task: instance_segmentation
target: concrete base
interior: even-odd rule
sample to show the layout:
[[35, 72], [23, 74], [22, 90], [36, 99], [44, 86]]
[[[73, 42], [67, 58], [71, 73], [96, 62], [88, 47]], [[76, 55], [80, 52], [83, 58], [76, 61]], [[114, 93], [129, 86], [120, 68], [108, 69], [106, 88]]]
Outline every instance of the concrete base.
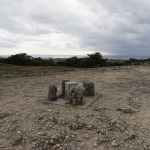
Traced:
[[78, 86], [77, 85], [77, 82], [65, 82], [65, 97], [70, 100], [70, 93], [71, 95], [70, 91], [71, 93], [71, 88], [74, 87]]
[[68, 102], [64, 99], [59, 99], [56, 101], [49, 101], [46, 99], [43, 101], [41, 101], [45, 104], [51, 104], [63, 106], [72, 107], [76, 108], [85, 109], [87, 108], [93, 103], [101, 97], [101, 98], [103, 97], [98, 94], [95, 94], [95, 96], [85, 96], [84, 99], [84, 104], [82, 105], [73, 105], [65, 103]]

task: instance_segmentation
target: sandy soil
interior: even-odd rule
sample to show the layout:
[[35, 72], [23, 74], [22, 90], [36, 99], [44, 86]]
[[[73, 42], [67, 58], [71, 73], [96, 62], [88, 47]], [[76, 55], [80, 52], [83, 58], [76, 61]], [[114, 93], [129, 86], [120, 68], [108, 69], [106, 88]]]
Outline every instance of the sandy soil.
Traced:
[[[107, 149], [116, 150], [150, 150], [150, 66], [129, 66], [127, 67], [121, 67], [101, 68], [71, 71], [72, 72], [65, 72], [57, 74], [54, 73], [49, 75], [5, 78], [0, 78], [0, 149], [5, 150], [49, 150], [53, 149], [72, 150], [109, 150]], [[99, 94], [101, 97], [86, 109], [80, 109], [72, 106], [68, 107], [44, 103], [42, 101], [47, 97], [48, 91], [48, 87], [51, 83], [57, 85], [59, 95], [61, 92], [61, 82], [66, 79], [78, 82], [80, 86], [85, 81], [90, 81], [95, 83], [95, 93]]]

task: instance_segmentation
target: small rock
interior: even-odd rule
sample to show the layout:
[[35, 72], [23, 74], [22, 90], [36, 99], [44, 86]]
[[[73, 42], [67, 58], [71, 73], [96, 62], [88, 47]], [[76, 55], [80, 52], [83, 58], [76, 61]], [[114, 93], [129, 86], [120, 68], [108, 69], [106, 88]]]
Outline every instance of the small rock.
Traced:
[[46, 133], [44, 132], [38, 132], [37, 135], [40, 136], [46, 136]]
[[56, 139], [57, 141], [58, 137], [57, 135], [52, 135], [51, 137], [52, 139]]
[[113, 147], [118, 146], [118, 145], [114, 139], [111, 144], [112, 144]]
[[93, 146], [96, 147], [97, 147], [97, 143], [94, 143]]
[[10, 115], [9, 113], [2, 113], [4, 114], [0, 114], [0, 119], [2, 119]]
[[56, 144], [56, 147], [59, 148], [60, 146], [60, 144]]
[[55, 144], [55, 142], [52, 138], [50, 141], [50, 144]]
[[50, 109], [46, 111], [51, 112], [53, 111]]
[[88, 125], [87, 128], [91, 130], [93, 127], [92, 125]]
[[111, 121], [111, 125], [115, 125], [116, 123], [116, 119], [112, 119]]
[[133, 109], [129, 108], [125, 108], [124, 110], [123, 108], [123, 113], [130, 114], [136, 113], [135, 112]]
[[21, 132], [19, 131], [16, 132], [19, 134], [21, 134]]
[[65, 138], [66, 140], [69, 139], [69, 136], [66, 136]]

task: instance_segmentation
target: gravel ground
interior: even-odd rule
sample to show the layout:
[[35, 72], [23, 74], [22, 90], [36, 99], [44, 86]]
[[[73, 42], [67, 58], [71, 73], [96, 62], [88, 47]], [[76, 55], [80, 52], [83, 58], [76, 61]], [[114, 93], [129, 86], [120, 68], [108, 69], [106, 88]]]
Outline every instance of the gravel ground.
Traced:
[[[0, 78], [0, 149], [3, 150], [68, 150], [143, 150], [150, 150], [150, 66], [127, 66], [125, 67], [119, 67], [88, 69], [83, 70], [79, 69], [75, 71], [59, 73], [54, 73], [47, 75], [25, 76], [20, 77]], [[51, 83], [57, 85], [59, 95], [61, 92], [61, 81], [67, 79], [78, 82], [81, 86], [85, 80], [86, 81], [94, 82], [95, 86], [95, 93], [100, 95], [100, 98], [98, 99], [86, 109], [81, 109], [70, 106], [62, 106], [41, 102], [47, 97], [48, 91], [48, 87]]]

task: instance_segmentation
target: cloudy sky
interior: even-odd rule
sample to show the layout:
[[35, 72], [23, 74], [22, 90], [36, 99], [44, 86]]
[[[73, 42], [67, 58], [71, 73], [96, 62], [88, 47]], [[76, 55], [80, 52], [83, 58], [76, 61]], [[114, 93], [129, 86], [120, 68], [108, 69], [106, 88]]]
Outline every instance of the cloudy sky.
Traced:
[[150, 0], [0, 0], [0, 55], [5, 55], [21, 53], [34, 54], [63, 55], [84, 55], [95, 52], [100, 52], [104, 55], [150, 55]]

